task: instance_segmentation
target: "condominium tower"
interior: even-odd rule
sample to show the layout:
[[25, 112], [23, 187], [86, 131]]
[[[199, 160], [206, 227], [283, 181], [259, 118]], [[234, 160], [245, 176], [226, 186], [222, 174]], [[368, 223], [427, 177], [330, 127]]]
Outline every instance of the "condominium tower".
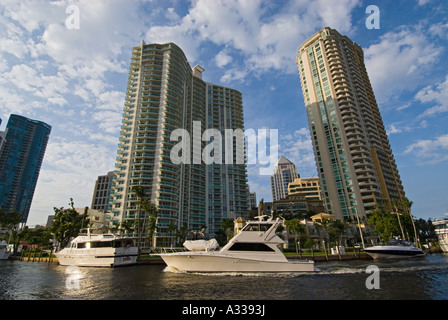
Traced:
[[[112, 208], [116, 222], [137, 218], [139, 200], [131, 188], [137, 185], [142, 186], [149, 200], [157, 206], [159, 212], [153, 245], [162, 246], [173, 245], [176, 239], [176, 230], [184, 226], [193, 231], [201, 230], [205, 225], [208, 232], [216, 232], [220, 227], [223, 218], [234, 218], [247, 212], [249, 208], [246, 168], [244, 164], [205, 164], [201, 161], [203, 148], [208, 145], [209, 140], [201, 138], [204, 131], [209, 128], [214, 128], [220, 131], [226, 128], [240, 128], [244, 130], [241, 93], [235, 90], [207, 83], [201, 79], [204, 69], [199, 66], [191, 68], [182, 50], [174, 43], [158, 44], [147, 44], [142, 41], [141, 45], [133, 48], [131, 63], [119, 142], [112, 198]], [[171, 156], [175, 148], [177, 154], [190, 161], [173, 161]], [[180, 128], [188, 134], [188, 138], [177, 136]], [[178, 151], [179, 143], [183, 148]]]
[[31, 119], [18, 115], [12, 114], [9, 119], [6, 128], [5, 141], [0, 153], [0, 206], [4, 212], [11, 212], [15, 211], [21, 213], [21, 222], [26, 223], [31, 205], [40, 170], [51, 130], [51, 126], [43, 122]]
[[402, 184], [364, 62], [363, 49], [347, 37], [339, 34], [336, 30], [326, 27], [315, 34], [301, 45], [298, 50], [297, 62], [320, 182], [324, 202], [327, 212], [339, 219], [364, 218], [377, 206], [382, 207], [405, 196]]
[[288, 194], [288, 184], [292, 182], [299, 177], [297, 170], [295, 166], [292, 162], [282, 155], [278, 161], [274, 166], [274, 172], [271, 178], [271, 190], [272, 194], [273, 202], [285, 198]]

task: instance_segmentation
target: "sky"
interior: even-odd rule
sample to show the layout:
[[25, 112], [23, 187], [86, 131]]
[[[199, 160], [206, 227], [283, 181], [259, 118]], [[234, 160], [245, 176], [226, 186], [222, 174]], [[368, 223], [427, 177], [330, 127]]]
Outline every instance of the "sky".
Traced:
[[[51, 124], [52, 130], [35, 192], [27, 225], [45, 224], [54, 207], [67, 207], [71, 197], [76, 207], [90, 207], [95, 181], [99, 175], [105, 175], [114, 168], [132, 48], [141, 44], [174, 42], [184, 51], [191, 66], [200, 65], [205, 69], [203, 80], [239, 90], [243, 97], [245, 129], [276, 129], [278, 133], [278, 152], [294, 162], [301, 177], [317, 176], [317, 172], [296, 62], [297, 49], [305, 40], [324, 27], [329, 26], [348, 36], [363, 48], [368, 72], [387, 132], [407, 197], [413, 202], [412, 212], [415, 217], [426, 219], [443, 216], [448, 209], [448, 3], [444, 0], [312, 0], [269, 1], [255, 0], [95, 0], [50, 1], [40, 0], [1, 0], [0, 5], [0, 117], [3, 121], [0, 130], [4, 130], [10, 114], [17, 114]], [[250, 190], [256, 192], [257, 200], [272, 201], [269, 175], [260, 175], [260, 164], [248, 165], [248, 179]], [[377, 12], [366, 10], [369, 5], [377, 5]]]

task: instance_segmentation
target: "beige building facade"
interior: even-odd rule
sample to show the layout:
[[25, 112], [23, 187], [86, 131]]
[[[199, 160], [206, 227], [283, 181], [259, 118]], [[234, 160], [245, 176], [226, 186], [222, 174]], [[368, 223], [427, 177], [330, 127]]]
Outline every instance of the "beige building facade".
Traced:
[[382, 207], [405, 196], [402, 184], [387, 135], [364, 63], [364, 56], [362, 48], [347, 37], [333, 29], [326, 27], [316, 33], [301, 45], [298, 49], [297, 61], [306, 111], [308, 118], [322, 194], [326, 212], [338, 219], [358, 219], [365, 220], [368, 214], [377, 206]]

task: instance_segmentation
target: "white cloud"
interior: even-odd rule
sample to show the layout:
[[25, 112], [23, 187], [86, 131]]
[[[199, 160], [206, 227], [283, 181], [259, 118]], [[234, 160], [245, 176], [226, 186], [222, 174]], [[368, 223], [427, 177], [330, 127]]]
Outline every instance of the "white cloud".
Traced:
[[434, 140], [420, 140], [408, 146], [404, 153], [407, 154], [414, 153], [416, 157], [422, 159], [428, 159], [423, 163], [428, 164], [434, 164], [442, 162], [448, 160], [448, 134], [444, 134], [435, 138]]
[[280, 148], [279, 153], [283, 155], [295, 164], [300, 175], [304, 177], [309, 176], [316, 176], [316, 165], [312, 143], [309, 130], [306, 128], [302, 128], [297, 130], [290, 134], [280, 136]]
[[[297, 48], [303, 40], [324, 26], [329, 25], [344, 33], [352, 30], [351, 19], [351, 11], [361, 2], [357, 0], [342, 0], [335, 6], [331, 0], [305, 1], [290, 1], [280, 4], [273, 2], [234, 0], [225, 1], [219, 0], [195, 0], [187, 14], [175, 25], [151, 27], [146, 34], [146, 39], [150, 42], [174, 42], [183, 48], [189, 60], [195, 60], [202, 42], [206, 41], [235, 50], [245, 57], [244, 66], [238, 68], [256, 72], [265, 72], [272, 68], [278, 70], [289, 73], [296, 72], [295, 58]], [[234, 71], [222, 77], [222, 81], [240, 80], [238, 74]], [[218, 65], [224, 66], [227, 60], [217, 60]], [[226, 58], [223, 54], [220, 58]]]
[[53, 104], [57, 104], [61, 106], [67, 104], [67, 100], [62, 95], [68, 92], [67, 86], [67, 82], [61, 74], [53, 75], [46, 75], [37, 73], [36, 69], [35, 69], [23, 64], [13, 66], [10, 72], [3, 73], [3, 78], [0, 82], [0, 84], [6, 85], [7, 84], [14, 85], [19, 91], [23, 90], [29, 92], [38, 98], [41, 98]]
[[174, 8], [168, 8], [165, 15], [168, 19], [172, 21], [176, 21], [180, 19], [180, 16], [176, 13]]
[[421, 6], [422, 6], [428, 3], [430, 0], [418, 0], [418, 5]]
[[105, 174], [113, 168], [114, 154], [111, 150], [100, 144], [77, 141], [70, 141], [66, 139], [54, 138], [50, 137], [45, 156], [32, 206], [30, 219], [36, 219], [36, 223], [45, 222], [44, 218], [32, 217], [33, 212], [46, 212], [47, 215], [53, 214], [52, 209], [55, 207], [66, 206], [70, 198], [74, 198], [75, 206], [78, 207], [90, 206], [95, 181], [98, 175]]
[[432, 86], [428, 86], [422, 89], [416, 94], [415, 99], [419, 100], [420, 102], [425, 103], [435, 102], [437, 104], [434, 106], [429, 108], [421, 114], [420, 113], [419, 118], [430, 116], [433, 116], [439, 113], [448, 112], [448, 75], [447, 75], [444, 82]]
[[447, 34], [448, 28], [448, 23], [444, 23], [441, 22], [431, 25], [429, 29], [430, 33], [438, 36], [443, 39], [448, 39], [448, 32]]
[[227, 50], [222, 50], [216, 55], [215, 60], [216, 65], [221, 68], [222, 67], [226, 65], [232, 61], [232, 57], [227, 54], [226, 51]]
[[381, 36], [379, 42], [372, 45], [365, 49], [365, 62], [377, 100], [381, 103], [387, 101], [392, 97], [400, 95], [403, 91], [415, 89], [434, 64], [438, 61], [443, 49], [435, 45], [428, 37], [423, 29], [419, 27], [414, 28], [406, 27], [402, 27], [395, 31], [389, 32]]

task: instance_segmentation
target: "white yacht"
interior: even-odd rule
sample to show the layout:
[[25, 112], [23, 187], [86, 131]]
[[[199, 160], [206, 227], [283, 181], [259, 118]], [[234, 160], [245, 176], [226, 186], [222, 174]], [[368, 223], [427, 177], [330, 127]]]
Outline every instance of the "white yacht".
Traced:
[[375, 259], [399, 259], [417, 257], [425, 256], [424, 252], [420, 249], [415, 247], [411, 242], [403, 240], [391, 240], [385, 245], [381, 245], [365, 248], [364, 251], [369, 255]]
[[5, 240], [2, 240], [0, 243], [0, 260], [7, 260], [11, 254], [11, 248]]
[[280, 219], [275, 220], [269, 219], [264, 221], [264, 217], [258, 217], [258, 221], [251, 221], [247, 222], [243, 229], [236, 235], [219, 251], [215, 251], [207, 249], [204, 251], [192, 251], [162, 254], [159, 254], [168, 266], [184, 272], [315, 272], [314, 261], [306, 260], [288, 261], [278, 246], [286, 243], [275, 233], [277, 228], [282, 222]]
[[448, 253], [448, 213], [443, 217], [437, 218], [431, 223], [433, 224], [435, 228], [435, 232], [437, 235], [439, 242], [439, 244], [444, 253]]
[[89, 230], [87, 235], [81, 235], [72, 240], [69, 246], [61, 250], [55, 254], [60, 265], [68, 266], [68, 265], [92, 267], [112, 267], [129, 265], [137, 263], [138, 249], [134, 244], [133, 239], [121, 237], [113, 234], [90, 234]]

